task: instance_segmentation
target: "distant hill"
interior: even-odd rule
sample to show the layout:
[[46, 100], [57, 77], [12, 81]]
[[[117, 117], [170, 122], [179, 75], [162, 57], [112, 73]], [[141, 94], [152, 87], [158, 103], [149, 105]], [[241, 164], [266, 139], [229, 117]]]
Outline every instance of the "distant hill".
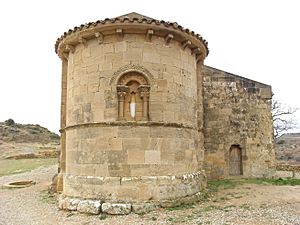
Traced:
[[48, 130], [48, 129], [37, 124], [22, 124], [16, 123], [11, 119], [9, 119], [4, 122], [0, 122], [0, 141], [5, 142], [27, 143], [40, 143], [44, 144], [51, 143], [59, 143], [59, 135], [56, 134]]
[[283, 163], [294, 164], [300, 164], [300, 133], [287, 133], [289, 134], [284, 134], [277, 138], [275, 147], [277, 160]]
[[0, 122], [0, 141], [5, 142], [27, 143], [39, 143], [43, 144], [52, 143], [59, 143], [59, 135], [58, 135], [39, 125], [27, 124], [20, 124], [16, 123], [11, 119], [9, 119], [4, 122]]
[[300, 145], [300, 133], [287, 133], [282, 135], [278, 138], [277, 139], [277, 143], [286, 144], [295, 144]]
[[22, 124], [16, 123], [11, 119], [10, 119], [0, 123], [0, 159], [9, 158], [18, 158], [41, 157], [56, 157], [59, 151], [60, 136], [50, 131], [46, 128], [39, 125], [29, 124]]

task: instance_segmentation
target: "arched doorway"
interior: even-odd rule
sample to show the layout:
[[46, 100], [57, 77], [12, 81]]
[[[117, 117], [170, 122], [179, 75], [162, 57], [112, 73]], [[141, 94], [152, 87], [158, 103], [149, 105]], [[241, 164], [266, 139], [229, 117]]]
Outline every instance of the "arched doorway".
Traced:
[[243, 174], [242, 161], [242, 150], [239, 145], [233, 145], [230, 147], [229, 154], [229, 175], [232, 176], [236, 176], [241, 175]]

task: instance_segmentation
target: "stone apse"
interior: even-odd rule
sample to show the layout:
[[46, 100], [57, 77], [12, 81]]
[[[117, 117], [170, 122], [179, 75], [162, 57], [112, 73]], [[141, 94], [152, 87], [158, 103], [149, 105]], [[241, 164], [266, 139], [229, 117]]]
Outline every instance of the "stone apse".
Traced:
[[60, 208], [98, 214], [101, 211], [113, 214], [125, 214], [131, 211], [138, 212], [147, 208], [169, 205], [197, 196], [206, 185], [206, 170], [209, 177], [222, 178], [232, 176], [265, 176], [271, 172], [273, 164], [273, 141], [270, 109], [271, 87], [203, 65], [204, 60], [208, 54], [207, 42], [199, 35], [175, 23], [160, 21], [135, 13], [131, 13], [126, 15], [82, 25], [66, 32], [56, 42], [55, 49], [62, 61], [61, 130], [61, 151], [59, 163], [59, 171], [56, 181], [57, 190], [62, 193], [60, 201]]

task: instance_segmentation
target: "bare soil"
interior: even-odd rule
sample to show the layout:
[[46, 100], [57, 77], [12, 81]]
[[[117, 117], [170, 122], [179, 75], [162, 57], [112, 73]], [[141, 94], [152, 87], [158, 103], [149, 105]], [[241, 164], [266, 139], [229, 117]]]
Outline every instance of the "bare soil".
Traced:
[[96, 215], [98, 216], [82, 214], [75, 212], [62, 211], [57, 208], [56, 197], [48, 193], [48, 189], [53, 175], [57, 170], [57, 166], [51, 166], [36, 169], [29, 172], [7, 176], [0, 177], [0, 185], [10, 182], [26, 180], [32, 180], [36, 182], [36, 185], [20, 189], [0, 189], [0, 225], [8, 225], [59, 224], [63, 225], [74, 224], [137, 224], [141, 225], [152, 224], [230, 224], [264, 225], [287, 224], [293, 225], [300, 224], [300, 186], [278, 186], [255, 184], [248, 184], [240, 185], [234, 188], [221, 190], [205, 202], [196, 204], [191, 206], [163, 209], [159, 209], [144, 215], [140, 215], [132, 214], [124, 216]]

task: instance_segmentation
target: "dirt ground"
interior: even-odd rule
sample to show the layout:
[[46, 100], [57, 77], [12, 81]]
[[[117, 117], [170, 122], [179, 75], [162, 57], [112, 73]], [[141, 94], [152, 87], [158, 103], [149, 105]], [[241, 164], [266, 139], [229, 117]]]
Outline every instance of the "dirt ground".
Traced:
[[50, 195], [47, 191], [53, 175], [57, 169], [55, 165], [50, 167], [40, 168], [25, 173], [0, 177], [0, 186], [9, 182], [24, 180], [35, 180], [37, 184], [30, 187], [19, 189], [0, 189], [0, 225], [14, 225], [55, 224], [68, 225], [115, 224], [145, 225], [152, 224], [224, 224], [270, 225], [281, 224], [300, 225], [300, 186], [278, 186], [255, 184], [244, 184], [231, 189], [227, 189], [219, 191], [206, 202], [184, 207], [162, 209], [143, 215], [132, 214], [124, 216], [119, 216], [99, 215], [95, 216], [63, 211], [59, 210], [56, 203], [56, 196]]

